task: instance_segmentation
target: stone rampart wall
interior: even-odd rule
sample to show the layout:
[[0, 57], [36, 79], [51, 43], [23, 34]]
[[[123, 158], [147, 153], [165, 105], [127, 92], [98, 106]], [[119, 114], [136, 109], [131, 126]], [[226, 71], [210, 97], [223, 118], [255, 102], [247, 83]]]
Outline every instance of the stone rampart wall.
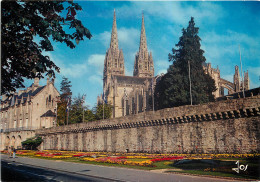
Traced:
[[244, 153], [260, 152], [260, 116], [260, 95], [247, 98], [214, 102], [201, 105], [189, 106], [184, 106], [160, 110], [153, 112], [153, 111], [117, 118], [58, 127], [46, 129], [37, 130], [36, 134], [43, 136], [44, 140], [41, 149], [77, 150], [82, 151], [101, 151], [124, 152], [127, 150], [130, 152], [148, 152], [152, 153], [156, 152], [165, 153]]

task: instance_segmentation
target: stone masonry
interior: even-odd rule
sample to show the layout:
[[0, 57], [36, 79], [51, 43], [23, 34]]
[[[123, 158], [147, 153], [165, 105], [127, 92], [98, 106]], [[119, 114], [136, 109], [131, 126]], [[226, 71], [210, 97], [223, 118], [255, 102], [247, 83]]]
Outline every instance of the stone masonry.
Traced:
[[119, 152], [146, 152], [153, 153], [157, 152], [164, 153], [247, 153], [260, 152], [260, 121], [259, 117], [260, 101], [260, 95], [250, 97], [209, 103], [201, 105], [174, 107], [156, 111], [150, 111], [128, 116], [91, 122], [46, 129], [41, 129], [36, 131], [37, 134], [43, 137], [44, 141], [40, 148], [45, 149], [73, 150], [84, 151], [96, 151]]
[[9, 147], [22, 148], [21, 142], [25, 141], [27, 139], [35, 136], [35, 130], [42, 128], [47, 128], [55, 126], [56, 114], [54, 113], [56, 108], [57, 97], [59, 96], [59, 92], [57, 90], [54, 86], [54, 80], [47, 79], [47, 82], [45, 86], [39, 85], [39, 79], [35, 78], [33, 84], [29, 87], [24, 90], [20, 90], [18, 93], [14, 93], [13, 96], [9, 96], [3, 95], [2, 98], [0, 112], [0, 150], [3, 150]]

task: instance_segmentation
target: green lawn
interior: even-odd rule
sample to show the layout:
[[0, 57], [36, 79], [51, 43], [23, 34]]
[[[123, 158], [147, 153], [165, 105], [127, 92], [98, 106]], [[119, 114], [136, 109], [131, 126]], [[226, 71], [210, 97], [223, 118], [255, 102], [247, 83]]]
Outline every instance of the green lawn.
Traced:
[[166, 172], [170, 172], [187, 173], [189, 174], [208, 175], [226, 177], [238, 178], [255, 179], [260, 179], [259, 172], [260, 171], [259, 160], [240, 160], [240, 165], [248, 165], [247, 169], [244, 171], [240, 170], [239, 173], [236, 172], [231, 169], [233, 168], [237, 168], [237, 165], [235, 164], [236, 160], [235, 161], [217, 160], [207, 160], [207, 162], [204, 161], [206, 160], [190, 160], [185, 163], [173, 163], [168, 165], [174, 167], [179, 170], [176, 170], [173, 169]]

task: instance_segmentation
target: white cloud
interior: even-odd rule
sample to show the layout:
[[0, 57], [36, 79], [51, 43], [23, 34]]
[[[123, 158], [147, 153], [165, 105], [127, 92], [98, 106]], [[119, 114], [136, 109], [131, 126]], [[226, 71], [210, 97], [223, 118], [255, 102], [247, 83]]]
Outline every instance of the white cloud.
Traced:
[[[65, 76], [68, 77], [76, 78], [80, 77], [88, 72], [88, 67], [87, 62], [85, 62], [78, 64], [67, 64], [65, 65], [63, 61], [61, 59], [54, 55], [49, 52], [44, 52], [44, 55], [49, 56], [51, 60], [53, 60], [56, 65], [60, 68], [60, 74]], [[77, 61], [70, 61], [73, 62], [79, 62]]]
[[109, 46], [109, 45], [111, 37], [111, 32], [106, 31], [102, 33], [101, 33], [95, 37], [98, 37], [98, 39], [107, 49]]
[[[202, 43], [202, 48], [205, 52], [205, 55], [208, 61], [213, 62], [214, 62], [219, 65], [224, 63], [225, 61], [225, 65], [230, 64], [235, 65], [240, 64], [239, 53], [239, 44], [241, 48], [241, 52], [242, 60], [245, 62], [251, 62], [249, 61], [258, 57], [260, 58], [260, 54], [258, 48], [260, 47], [260, 43], [258, 42], [256, 37], [253, 37], [246, 34], [228, 30], [223, 34], [218, 34], [215, 32], [208, 32], [203, 35], [200, 36], [202, 40], [201, 45]], [[253, 57], [251, 56], [254, 55]]]
[[168, 68], [171, 63], [169, 61], [165, 60], [157, 60], [159, 61], [155, 61], [154, 65], [155, 63], [155, 67], [160, 68]]
[[236, 31], [227, 30], [225, 34], [220, 35], [214, 32], [209, 32], [203, 36], [203, 38], [202, 40], [207, 42], [208, 43], [216, 44], [216, 43], [229, 42], [236, 43], [237, 46], [239, 43], [243, 43], [247, 45], [256, 46], [260, 44], [255, 40], [255, 38], [254, 37], [250, 37], [249, 35], [242, 33], [234, 32]]
[[[134, 28], [128, 28], [122, 27], [117, 29], [119, 45], [119, 49], [126, 49], [127, 51], [131, 51], [132, 49], [136, 49], [136, 46], [137, 48], [139, 43], [138, 39], [140, 35], [140, 30], [138, 30]], [[104, 32], [98, 35], [97, 36], [100, 42], [107, 48], [109, 48], [109, 46], [111, 38], [111, 32], [107, 31], [104, 31]]]
[[118, 30], [118, 34], [119, 46], [124, 49], [127, 49], [127, 51], [132, 51], [134, 48], [137, 52], [138, 51], [137, 49], [140, 42], [139, 41], [140, 34], [140, 30], [133, 28], [127, 28], [123, 27], [119, 29]]
[[90, 56], [89, 56], [88, 60], [88, 64], [91, 65], [95, 66], [96, 67], [102, 67], [104, 63], [105, 55], [101, 54], [94, 54]]
[[[99, 70], [96, 72], [98, 75], [102, 75], [103, 68], [103, 64], [105, 56], [100, 54], [92, 54], [94, 55], [90, 55], [88, 59], [85, 61], [81, 63], [77, 64], [66, 64], [65, 66], [64, 62], [59, 59], [57, 59], [51, 55], [49, 55], [55, 62], [58, 67], [60, 67], [60, 71], [61, 75], [65, 75], [67, 77], [78, 78], [89, 73], [89, 70]], [[71, 62], [73, 62], [72, 60]]]
[[158, 73], [154, 75], [159, 75], [167, 73], [167, 69], [161, 69], [156, 72]]
[[186, 25], [187, 20], [189, 20], [191, 16], [195, 17], [199, 21], [207, 21], [207, 23], [213, 23], [217, 20], [225, 15], [225, 13], [221, 6], [209, 2], [197, 3], [195, 7], [194, 4], [182, 2], [132, 2], [131, 5], [127, 6], [123, 6], [117, 10], [118, 14], [118, 16], [127, 17], [140, 16], [141, 12], [141, 10], [144, 10], [145, 15], [147, 12], [150, 16], [161, 17], [182, 25]]
[[103, 80], [101, 75], [92, 75], [88, 78], [88, 82], [89, 81], [95, 84], [100, 84], [98, 85], [103, 86]]
[[105, 55], [99, 54], [93, 54], [95, 55], [91, 55], [88, 59], [88, 61], [87, 61], [89, 65], [90, 65], [92, 70], [96, 70], [95, 74], [99, 76], [102, 76], [103, 74], [104, 63]]
[[79, 64], [69, 64], [65, 66], [60, 66], [61, 70], [61, 74], [63, 75], [67, 75], [65, 76], [68, 77], [78, 78], [82, 76], [88, 72], [86, 61], [85, 63]]

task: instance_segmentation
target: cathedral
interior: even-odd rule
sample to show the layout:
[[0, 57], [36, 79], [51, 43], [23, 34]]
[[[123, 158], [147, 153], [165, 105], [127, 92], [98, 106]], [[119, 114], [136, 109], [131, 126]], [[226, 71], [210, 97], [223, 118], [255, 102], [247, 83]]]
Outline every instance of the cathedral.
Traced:
[[142, 14], [142, 20], [140, 41], [139, 50], [136, 54], [135, 58], [133, 76], [125, 76], [124, 62], [124, 58], [122, 49], [119, 49], [117, 32], [116, 17], [115, 10], [114, 12], [113, 25], [112, 30], [110, 46], [106, 53], [104, 62], [103, 83], [103, 98], [100, 95], [98, 98], [98, 104], [102, 103], [102, 99], [106, 100], [113, 108], [112, 116], [113, 118], [142, 112], [152, 110], [152, 96], [154, 83], [156, 80], [154, 77], [154, 66], [153, 62], [152, 53], [148, 51], [146, 39], [145, 27], [144, 22], [144, 17]]
[[228, 95], [243, 91], [243, 89], [245, 90], [249, 90], [250, 88], [250, 83], [248, 71], [246, 72], [244, 72], [244, 76], [241, 81], [240, 78], [239, 66], [235, 66], [235, 72], [233, 78], [233, 83], [227, 80], [220, 77], [220, 72], [219, 68], [216, 69], [211, 67], [211, 63], [205, 63], [203, 66], [203, 68], [206, 74], [208, 74], [212, 77], [215, 82], [216, 90], [213, 94], [216, 97], [214, 98], [222, 97], [225, 95], [224, 90], [225, 88], [227, 91]]
[[[98, 104], [102, 104], [104, 101], [112, 105], [112, 118], [120, 117], [127, 115], [136, 114], [141, 112], [153, 110], [153, 94], [156, 83], [160, 80], [163, 75], [159, 76], [154, 76], [154, 65], [151, 51], [148, 53], [144, 21], [144, 15], [142, 15], [142, 20], [140, 40], [139, 49], [135, 56], [133, 76], [125, 76], [124, 61], [123, 51], [119, 48], [117, 32], [116, 15], [114, 10], [113, 22], [110, 45], [105, 55], [103, 77], [103, 95], [98, 96], [97, 101]], [[224, 96], [224, 89], [228, 89], [228, 94], [232, 94], [236, 92], [240, 92], [242, 89], [249, 90], [249, 79], [248, 72], [244, 72], [244, 78], [240, 82], [239, 73], [239, 69], [236, 65], [233, 83], [220, 77], [220, 70], [211, 67], [211, 63], [205, 63], [203, 66], [205, 73], [210, 75], [214, 79], [217, 90], [213, 94], [215, 98]]]

